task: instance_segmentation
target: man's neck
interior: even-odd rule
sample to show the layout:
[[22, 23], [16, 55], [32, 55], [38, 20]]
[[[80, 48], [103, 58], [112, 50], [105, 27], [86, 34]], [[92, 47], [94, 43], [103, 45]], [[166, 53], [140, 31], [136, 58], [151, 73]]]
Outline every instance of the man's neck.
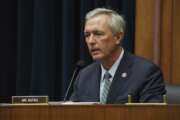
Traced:
[[113, 53], [113, 54], [110, 55], [112, 56], [108, 56], [108, 58], [101, 61], [101, 62], [103, 66], [106, 70], [109, 70], [116, 61], [117, 60], [119, 56], [122, 51], [122, 48], [120, 47], [116, 49]]

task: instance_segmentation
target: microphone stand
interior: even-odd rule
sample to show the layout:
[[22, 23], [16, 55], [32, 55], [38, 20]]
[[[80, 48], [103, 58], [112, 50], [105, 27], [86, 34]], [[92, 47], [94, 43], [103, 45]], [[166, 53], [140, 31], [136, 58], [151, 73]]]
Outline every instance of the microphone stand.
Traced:
[[69, 98], [72, 92], [73, 85], [76, 79], [77, 73], [79, 72], [80, 68], [81, 67], [76, 67], [73, 73], [72, 77], [70, 81], [70, 83], [65, 94], [64, 101], [67, 101]]

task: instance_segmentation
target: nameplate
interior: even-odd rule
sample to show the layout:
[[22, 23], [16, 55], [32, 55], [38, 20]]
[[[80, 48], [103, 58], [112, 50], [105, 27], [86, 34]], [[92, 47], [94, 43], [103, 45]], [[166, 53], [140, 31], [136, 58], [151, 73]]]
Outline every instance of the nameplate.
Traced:
[[12, 104], [48, 104], [48, 96], [12, 96]]

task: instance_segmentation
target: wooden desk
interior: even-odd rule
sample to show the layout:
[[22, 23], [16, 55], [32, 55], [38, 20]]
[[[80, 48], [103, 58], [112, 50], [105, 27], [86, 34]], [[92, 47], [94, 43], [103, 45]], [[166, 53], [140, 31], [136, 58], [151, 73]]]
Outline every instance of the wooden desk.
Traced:
[[180, 120], [180, 105], [0, 105], [0, 120]]

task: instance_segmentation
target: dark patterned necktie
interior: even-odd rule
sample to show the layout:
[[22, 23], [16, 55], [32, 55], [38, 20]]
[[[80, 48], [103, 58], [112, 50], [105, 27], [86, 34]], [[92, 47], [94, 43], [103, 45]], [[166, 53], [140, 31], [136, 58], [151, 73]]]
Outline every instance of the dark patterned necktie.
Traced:
[[104, 83], [103, 90], [102, 90], [100, 98], [100, 103], [105, 104], [106, 103], [109, 90], [111, 83], [110, 79], [111, 77], [110, 73], [108, 72], [107, 71], [104, 75], [104, 79], [103, 77]]

